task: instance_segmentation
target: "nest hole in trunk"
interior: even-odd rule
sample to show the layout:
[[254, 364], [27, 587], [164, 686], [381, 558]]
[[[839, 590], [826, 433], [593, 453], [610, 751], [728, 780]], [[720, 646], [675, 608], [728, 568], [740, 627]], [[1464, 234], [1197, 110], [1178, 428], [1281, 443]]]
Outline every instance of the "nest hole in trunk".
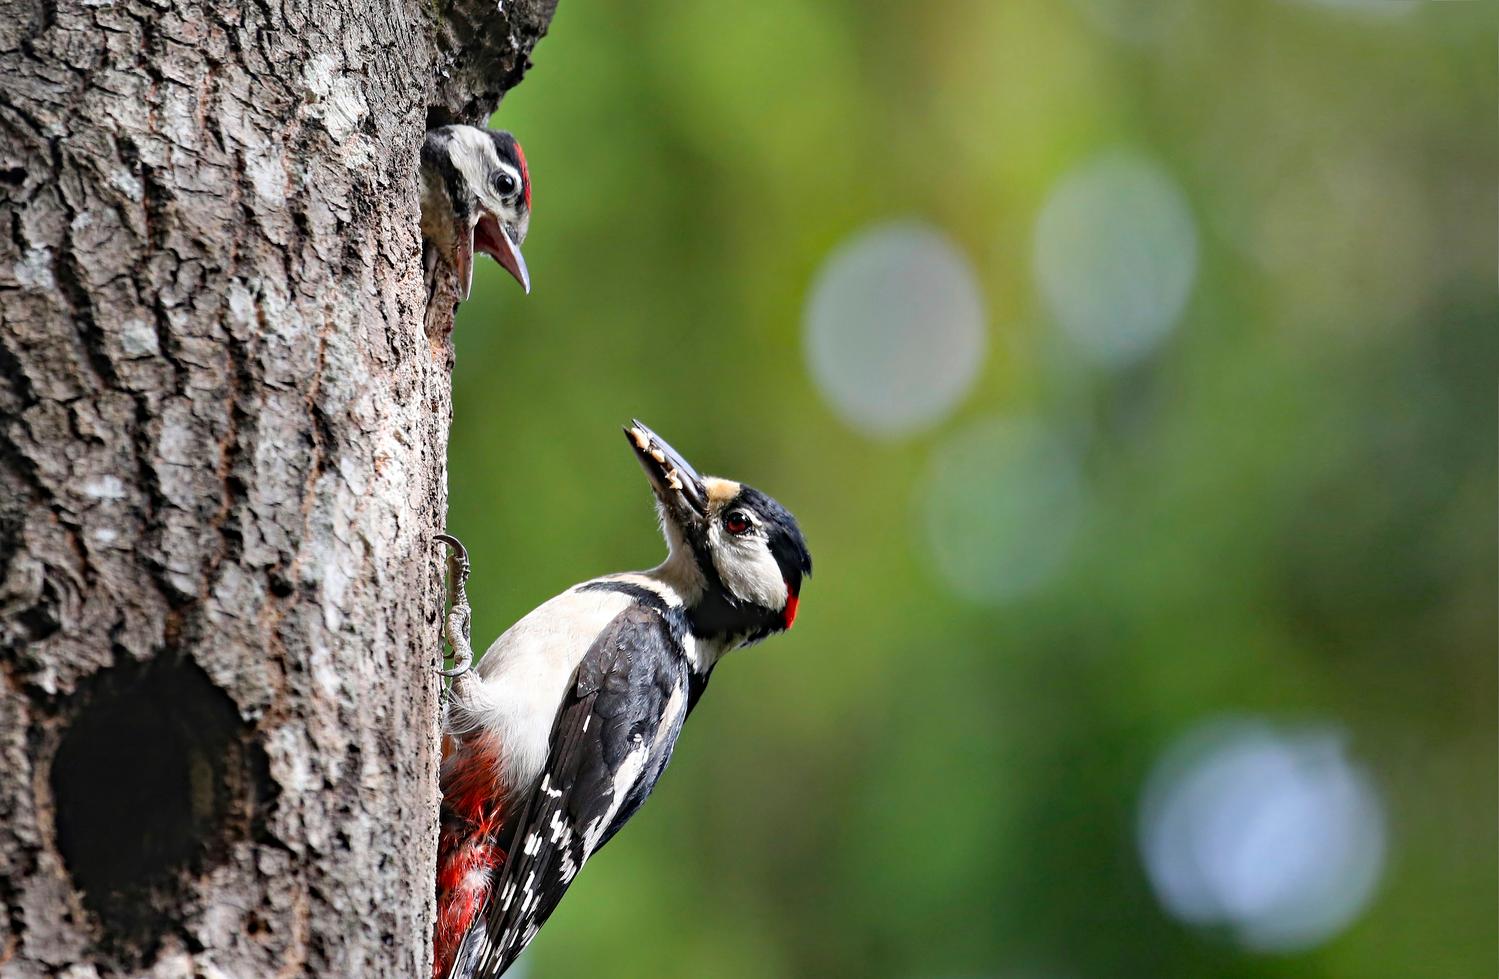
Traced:
[[85, 905], [102, 927], [101, 945], [131, 962], [148, 961], [162, 936], [182, 919], [193, 879], [226, 857], [231, 843], [248, 837], [268, 802], [269, 786], [266, 757], [229, 697], [192, 661], [158, 662], [123, 662], [96, 675], [76, 693], [51, 769], [57, 845]]

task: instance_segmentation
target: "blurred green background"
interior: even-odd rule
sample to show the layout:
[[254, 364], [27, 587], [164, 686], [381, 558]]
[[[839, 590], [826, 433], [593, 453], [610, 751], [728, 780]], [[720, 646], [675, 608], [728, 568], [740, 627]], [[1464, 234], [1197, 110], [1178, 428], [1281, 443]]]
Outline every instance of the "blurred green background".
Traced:
[[1496, 974], [1496, 307], [1496, 7], [1483, 3], [950, 0], [928, 3], [605, 4], [563, 0], [531, 72], [493, 120], [523, 140], [534, 178], [530, 298], [487, 261], [458, 320], [450, 525], [475, 554], [476, 637], [486, 642], [547, 596], [596, 573], [652, 566], [662, 555], [648, 489], [618, 427], [638, 415], [706, 471], [753, 482], [798, 514], [816, 557], [795, 630], [723, 663], [650, 804], [587, 869], [524, 961], [528, 975], [1004, 977], [1482, 977]]

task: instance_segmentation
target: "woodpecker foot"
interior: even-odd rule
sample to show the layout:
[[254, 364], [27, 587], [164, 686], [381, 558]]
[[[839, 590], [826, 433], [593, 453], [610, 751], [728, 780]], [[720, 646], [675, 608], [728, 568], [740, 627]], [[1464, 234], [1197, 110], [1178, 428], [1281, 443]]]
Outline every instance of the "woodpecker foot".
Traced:
[[468, 672], [474, 662], [470, 636], [471, 626], [471, 609], [466, 593], [466, 583], [472, 567], [465, 547], [453, 536], [439, 533], [433, 540], [450, 548], [447, 558], [447, 596], [448, 610], [444, 624], [443, 637], [453, 652], [453, 667], [449, 669], [438, 668], [437, 672], [443, 677], [456, 678]]

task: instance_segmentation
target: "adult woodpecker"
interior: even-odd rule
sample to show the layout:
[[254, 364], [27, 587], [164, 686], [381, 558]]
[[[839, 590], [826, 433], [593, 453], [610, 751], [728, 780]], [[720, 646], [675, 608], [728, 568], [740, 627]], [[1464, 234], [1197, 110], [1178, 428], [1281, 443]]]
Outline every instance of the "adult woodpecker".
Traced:
[[494, 132], [467, 125], [448, 125], [428, 131], [422, 150], [423, 192], [421, 206], [421, 231], [432, 244], [436, 255], [440, 255], [455, 272], [461, 299], [467, 299], [471, 290], [473, 254], [477, 250], [494, 258], [530, 293], [529, 274], [520, 250], [529, 226], [532, 192], [525, 156], [518, 141], [508, 132]]
[[653, 570], [607, 575], [574, 586], [532, 611], [499, 637], [472, 670], [467, 670], [469, 610], [462, 589], [468, 562], [456, 540], [442, 537], [461, 557], [451, 576], [458, 582], [446, 630], [458, 661], [446, 719], [438, 866], [434, 978], [490, 979], [503, 973], [539, 930], [585, 862], [638, 810], [663, 772], [685, 719], [701, 696], [716, 663], [725, 653], [791, 627], [804, 577], [811, 574], [811, 557], [795, 518], [774, 499], [744, 484], [700, 475], [660, 437], [636, 421], [625, 432], [652, 486], [669, 556]]

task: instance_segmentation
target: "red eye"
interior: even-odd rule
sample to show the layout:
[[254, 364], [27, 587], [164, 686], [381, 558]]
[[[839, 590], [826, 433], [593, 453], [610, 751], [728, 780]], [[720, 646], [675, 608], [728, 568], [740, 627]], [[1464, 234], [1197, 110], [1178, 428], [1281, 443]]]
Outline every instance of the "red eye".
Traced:
[[745, 513], [736, 510], [728, 514], [724, 521], [725, 528], [730, 533], [737, 536], [747, 533], [751, 526], [750, 521]]

